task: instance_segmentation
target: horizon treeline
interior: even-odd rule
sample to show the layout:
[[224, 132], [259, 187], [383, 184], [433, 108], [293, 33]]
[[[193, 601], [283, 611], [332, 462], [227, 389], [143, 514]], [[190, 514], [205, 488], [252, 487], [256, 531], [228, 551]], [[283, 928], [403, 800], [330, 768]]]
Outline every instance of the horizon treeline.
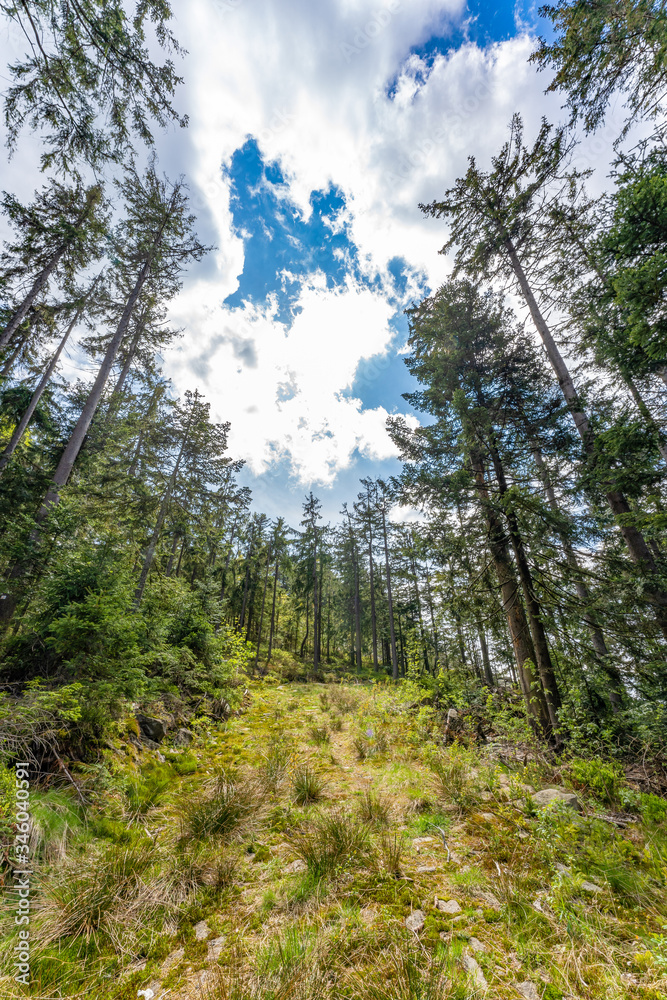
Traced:
[[[454, 271], [446, 284], [409, 308], [408, 368], [420, 387], [405, 397], [424, 420], [415, 430], [395, 416], [387, 424], [405, 465], [391, 480], [364, 479], [334, 525], [322, 523], [319, 500], [310, 492], [298, 527], [250, 510], [251, 495], [235, 481], [241, 464], [226, 453], [229, 424], [212, 422], [209, 405], [195, 386], [178, 400], [160, 368], [160, 353], [186, 332], [170, 329], [167, 313], [187, 270], [212, 250], [199, 240], [184, 179], [164, 177], [154, 153], [140, 169], [135, 148], [151, 150], [154, 127], [188, 123], [173, 106], [180, 46], [171, 33], [168, 4], [141, 4], [132, 20], [119, 3], [91, 2], [83, 5], [2, 6], [35, 44], [24, 62], [14, 65], [4, 107], [11, 150], [32, 130], [42, 139], [44, 182], [29, 204], [4, 191], [1, 206], [12, 231], [0, 257], [0, 655], [6, 690], [80, 700], [89, 735], [98, 735], [127, 702], [233, 700], [237, 669], [261, 673], [271, 665], [296, 678], [303, 663], [318, 678], [332, 664], [349, 672], [412, 678], [453, 703], [483, 702], [489, 691], [517, 692], [533, 731], [554, 743], [584, 735], [624, 741], [664, 736], [667, 687], [667, 312], [667, 159], [661, 102], [665, 81], [661, 55], [667, 35], [662, 4], [647, 2], [560, 3], [541, 12], [554, 23], [555, 41], [541, 42], [533, 58], [565, 97], [570, 118], [564, 126], [544, 121], [530, 140], [517, 113], [508, 124], [507, 139], [485, 170], [471, 155], [466, 173], [421, 212], [439, 222]], [[627, 113], [616, 144], [610, 191], [591, 196], [578, 138], [599, 128], [620, 93]], [[72, 382], [57, 375], [64, 350], [74, 350], [92, 375]], [[418, 512], [413, 520], [396, 521], [396, 505]]]

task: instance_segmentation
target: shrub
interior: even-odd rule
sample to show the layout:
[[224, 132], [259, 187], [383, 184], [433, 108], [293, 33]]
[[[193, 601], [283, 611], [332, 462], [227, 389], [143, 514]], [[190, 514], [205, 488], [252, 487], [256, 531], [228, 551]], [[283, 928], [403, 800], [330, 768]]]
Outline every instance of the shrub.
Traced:
[[620, 762], [605, 760], [597, 757], [590, 759], [575, 757], [568, 762], [565, 772], [573, 784], [594, 795], [603, 802], [612, 806], [618, 802], [621, 788], [624, 778], [624, 772]]
[[294, 800], [298, 805], [305, 805], [317, 802], [321, 799], [324, 785], [322, 779], [312, 770], [305, 765], [295, 770], [292, 776], [292, 792]]

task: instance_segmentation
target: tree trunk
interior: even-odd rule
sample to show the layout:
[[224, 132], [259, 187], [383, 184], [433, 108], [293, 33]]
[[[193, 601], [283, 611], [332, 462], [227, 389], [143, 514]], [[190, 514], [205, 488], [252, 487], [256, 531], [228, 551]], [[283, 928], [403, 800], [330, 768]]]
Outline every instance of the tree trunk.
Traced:
[[397, 658], [392, 595], [391, 582], [391, 576], [386, 523], [386, 514], [383, 506], [382, 511], [383, 535], [387, 583], [387, 595], [388, 611], [390, 631], [390, 641], [392, 672], [392, 676], [394, 680], [398, 679], [398, 662]]
[[179, 534], [175, 530], [174, 534], [171, 551], [165, 573], [165, 577], [170, 577], [172, 572], [175, 555], [178, 544]]
[[319, 671], [319, 636], [318, 603], [318, 583], [317, 560], [317, 530], [313, 520], [314, 539], [313, 562], [313, 571], [312, 575], [313, 581], [313, 609], [314, 613], [313, 622], [313, 667], [314, 671]]
[[[513, 510], [509, 507], [505, 512], [512, 546], [524, 596], [537, 664], [548, 707], [552, 730], [556, 730], [558, 726], [558, 710], [561, 706], [561, 701], [542, 618], [540, 603], [537, 597], [517, 518]], [[507, 487], [503, 467], [498, 450], [494, 444], [491, 448], [491, 456], [501, 498], [507, 494]]]
[[477, 627], [481, 650], [485, 681], [492, 688], [495, 684], [493, 673], [491, 667], [486, 638], [484, 631], [480, 623], [478, 621]]
[[20, 442], [41, 399], [47, 387], [64, 348], [83, 311], [83, 306], [81, 306], [68, 326], [57, 348], [41, 378], [22, 417], [14, 431], [10, 440], [0, 457], [0, 476], [1, 476], [17, 446]]
[[434, 659], [433, 674], [436, 675], [439, 661], [439, 651], [436, 627], [435, 625], [433, 601], [430, 580], [430, 576], [427, 562], [425, 572], [426, 582], [427, 601], [431, 623], [435, 655]]
[[264, 583], [259, 624], [257, 646], [255, 660], [255, 669], [258, 665], [260, 648], [262, 633], [265, 604], [268, 581], [270, 561], [270, 549], [267, 555]]
[[[602, 630], [594, 615], [590, 610], [591, 598], [575, 553], [565, 532], [559, 532], [567, 562], [573, 574], [575, 589], [584, 609], [584, 619], [591, 633], [591, 641], [594, 653], [601, 667], [607, 675], [610, 683], [609, 694], [613, 712], [618, 713], [626, 693], [621, 674], [611, 659]], [[526, 429], [529, 436], [531, 451], [550, 506], [555, 513], [560, 514], [560, 508], [542, 452], [533, 430], [526, 421]]]
[[272, 607], [271, 614], [270, 633], [267, 657], [267, 666], [269, 665], [271, 656], [274, 634], [276, 601], [280, 559], [280, 555], [278, 551], [276, 553], [276, 561], [273, 586]]
[[52, 273], [67, 249], [69, 242], [64, 242], [56, 251], [47, 264], [38, 275], [31, 287], [19, 306], [15, 311], [0, 335], [0, 351], [8, 344], [27, 314], [30, 307], [47, 283]]
[[528, 710], [539, 729], [546, 734], [551, 728], [550, 715], [541, 684], [534, 672], [536, 658], [527, 621], [519, 593], [519, 586], [508, 552], [506, 537], [497, 514], [489, 498], [481, 457], [472, 455], [472, 463], [476, 482], [488, 530], [488, 542], [501, 593], [502, 602], [517, 663], [520, 684]]
[[[554, 340], [537, 304], [512, 242], [507, 238], [504, 243], [509, 259], [535, 325], [542, 339], [549, 359], [582, 441], [590, 464], [594, 462], [594, 438], [567, 367]], [[607, 503], [614, 514], [632, 560], [652, 583], [644, 589], [645, 595], [654, 606], [654, 613], [663, 635], [667, 640], [667, 593], [658, 580], [658, 570], [651, 552], [641, 532], [631, 524], [625, 523], [632, 512], [630, 507], [622, 493], [608, 484], [604, 486]]]
[[255, 526], [253, 524], [247, 552], [246, 557], [246, 564], [242, 605], [241, 614], [238, 627], [239, 631], [244, 627], [250, 575], [250, 561], [252, 553]]
[[373, 540], [371, 520], [369, 515], [369, 556], [370, 590], [371, 624], [372, 646], [373, 666], [376, 673], [379, 669], [377, 643], [377, 634], [374, 577], [373, 552]]
[[172, 492], [175, 487], [181, 462], [189, 437], [191, 422], [195, 411], [193, 407], [187, 421], [177, 459], [161, 501], [154, 530], [146, 552], [139, 580], [134, 597], [134, 607], [138, 608], [141, 602], [146, 584], [171, 498]]

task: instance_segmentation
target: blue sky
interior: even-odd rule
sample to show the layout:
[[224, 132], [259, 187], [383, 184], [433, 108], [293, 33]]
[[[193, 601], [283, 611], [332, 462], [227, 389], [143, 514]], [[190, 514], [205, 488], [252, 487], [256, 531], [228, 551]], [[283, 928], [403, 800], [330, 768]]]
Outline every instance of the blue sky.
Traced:
[[444, 190], [465, 166], [467, 155], [492, 156], [513, 111], [522, 110], [528, 126], [554, 110], [528, 61], [536, 30], [545, 32], [532, 5], [390, 0], [385, 4], [331, 0], [313, 6], [302, 0], [284, 0], [279, 18], [269, 0], [217, 0], [213, 6], [199, 0], [190, 5], [175, 4], [190, 55], [184, 67], [190, 127], [186, 142], [164, 141], [161, 158], [187, 172], [203, 236], [218, 247], [215, 257], [190, 277], [173, 313], [186, 335], [166, 365], [179, 390], [196, 382], [211, 401], [216, 417], [232, 420], [230, 451], [247, 462], [239, 479], [253, 489], [253, 508], [297, 522], [303, 497], [311, 488], [322, 500], [325, 519], [335, 519], [344, 500], [353, 500], [363, 476], [390, 476], [401, 469], [385, 429], [387, 414], [402, 413], [415, 424], [418, 418], [401, 396], [415, 387], [404, 365], [407, 325], [403, 309], [443, 281], [450, 264], [437, 252], [447, 236], [416, 207]]

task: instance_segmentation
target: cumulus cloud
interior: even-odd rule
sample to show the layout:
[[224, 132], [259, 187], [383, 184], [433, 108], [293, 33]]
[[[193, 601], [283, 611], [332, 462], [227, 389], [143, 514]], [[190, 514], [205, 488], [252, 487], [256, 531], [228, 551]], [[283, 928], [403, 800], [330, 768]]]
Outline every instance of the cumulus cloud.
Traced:
[[188, 384], [188, 369], [197, 371], [219, 419], [231, 418], [230, 450], [235, 456], [245, 459], [254, 473], [260, 475], [273, 463], [288, 459], [291, 473], [303, 483], [330, 485], [339, 471], [348, 467], [356, 453], [379, 461], [397, 454], [384, 428], [388, 413], [383, 407], [364, 408], [361, 400], [345, 392], [352, 387], [359, 361], [387, 351], [396, 332], [388, 325], [394, 310], [382, 293], [349, 278], [343, 287], [329, 289], [323, 274], [317, 272], [302, 281], [296, 304], [296, 316], [290, 325], [278, 321], [274, 303], [257, 304], [247, 303], [236, 309], [206, 306], [200, 285], [191, 286], [177, 301], [177, 320], [188, 327], [174, 369], [176, 380]]

